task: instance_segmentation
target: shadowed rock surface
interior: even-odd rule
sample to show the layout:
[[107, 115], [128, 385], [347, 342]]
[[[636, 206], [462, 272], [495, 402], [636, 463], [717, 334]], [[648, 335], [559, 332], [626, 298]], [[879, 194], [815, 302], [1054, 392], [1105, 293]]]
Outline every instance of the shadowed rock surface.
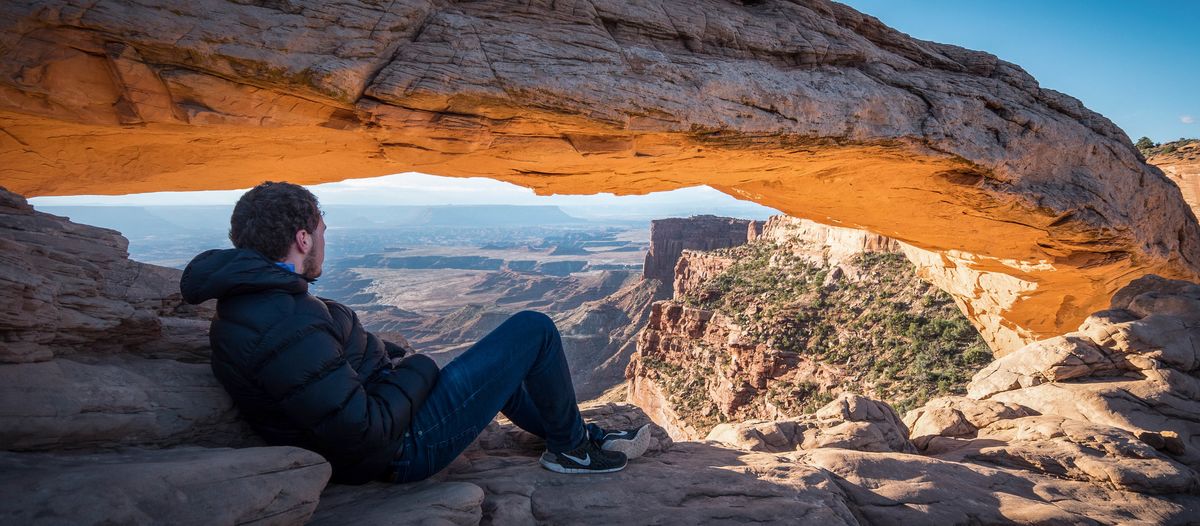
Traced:
[[192, 447], [167, 450], [73, 455], [0, 453], [0, 489], [5, 497], [0, 500], [0, 522], [7, 524], [237, 524], [288, 525], [304, 523], [310, 517], [332, 470], [320, 455], [298, 448], [205, 449]]
[[0, 449], [28, 451], [94, 449], [136, 445], [156, 447], [186, 444], [241, 446], [262, 444], [245, 422], [240, 419], [231, 399], [212, 373], [208, 364], [191, 364], [162, 359], [146, 359], [133, 356], [120, 356], [84, 361], [60, 359], [37, 363], [0, 365]]
[[479, 524], [483, 517], [482, 506], [484, 494], [480, 487], [470, 483], [425, 481], [417, 483], [400, 485], [382, 484], [372, 484], [364, 487], [350, 486], [331, 486], [321, 494], [321, 501], [309, 524], [313, 526], [354, 524], [373, 525], [429, 524], [473, 526]]
[[845, 6], [827, 1], [737, 3], [671, 0], [634, 4], [604, 0], [550, 3], [401, 1], [386, 4], [299, 2], [257, 4], [209, 0], [179, 5], [61, 0], [5, 2], [0, 8], [0, 165], [6, 186], [24, 195], [244, 188], [270, 177], [312, 183], [417, 170], [432, 174], [493, 177], [533, 188], [540, 193], [639, 193], [704, 184], [797, 216], [883, 234], [921, 249], [933, 280], [965, 303], [1000, 355], [1075, 326], [1133, 278], [1146, 273], [1193, 280], [1200, 277], [1200, 228], [1176, 185], [1143, 161], [1121, 129], [1069, 96], [1042, 87], [1019, 67], [987, 53], [913, 39]]
[[0, 364], [45, 361], [57, 356], [130, 352], [145, 356], [166, 357], [206, 362], [208, 354], [207, 323], [214, 311], [211, 303], [194, 306], [184, 303], [177, 287], [181, 271], [128, 260], [128, 241], [116, 231], [71, 222], [66, 218], [34, 211], [25, 199], [0, 187], [0, 333], [4, 345], [0, 346]]

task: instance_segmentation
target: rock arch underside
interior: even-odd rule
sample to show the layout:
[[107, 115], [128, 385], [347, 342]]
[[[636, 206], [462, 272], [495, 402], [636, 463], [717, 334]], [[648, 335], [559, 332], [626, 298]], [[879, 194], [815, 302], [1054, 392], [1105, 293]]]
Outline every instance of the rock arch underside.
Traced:
[[611, 1], [449, 2], [196, 1], [157, 6], [123, 0], [3, 2], [0, 11], [0, 185], [26, 196], [243, 188], [271, 178], [309, 184], [411, 171], [450, 176], [486, 176], [550, 193], [642, 193], [705, 184], [729, 194], [823, 223], [865, 229], [900, 240], [927, 277], [951, 293], [1000, 354], [1077, 327], [1088, 313], [1106, 308], [1115, 291], [1144, 273], [1200, 281], [1200, 227], [1176, 185], [1144, 162], [1121, 129], [1069, 96], [1042, 87], [1019, 67], [982, 52], [913, 39], [841, 4], [826, 2]]

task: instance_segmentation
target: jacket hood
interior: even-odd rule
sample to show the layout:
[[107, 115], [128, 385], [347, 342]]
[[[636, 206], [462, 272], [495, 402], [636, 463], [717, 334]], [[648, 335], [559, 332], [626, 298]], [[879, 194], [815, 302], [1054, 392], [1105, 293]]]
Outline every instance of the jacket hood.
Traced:
[[280, 267], [256, 250], [234, 248], [209, 250], [197, 255], [186, 267], [180, 280], [180, 290], [186, 302], [196, 304], [212, 299], [277, 289], [293, 294], [307, 292], [309, 282], [305, 277]]

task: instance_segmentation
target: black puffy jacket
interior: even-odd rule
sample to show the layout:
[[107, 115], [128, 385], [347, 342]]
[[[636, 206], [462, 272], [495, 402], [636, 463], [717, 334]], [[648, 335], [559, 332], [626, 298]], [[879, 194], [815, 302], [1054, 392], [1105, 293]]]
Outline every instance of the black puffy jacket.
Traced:
[[353, 311], [337, 302], [309, 295], [307, 279], [278, 266], [257, 251], [242, 249], [208, 250], [196, 256], [184, 271], [180, 285], [184, 299], [193, 304], [217, 297], [217, 313], [210, 328], [213, 372], [234, 400], [243, 417], [271, 444], [298, 446], [321, 454], [332, 464], [334, 482], [361, 483], [379, 477], [402, 444], [401, 438], [437, 379], [438, 367], [429, 357], [410, 354], [393, 366], [389, 353], [402, 354], [401, 349], [364, 330]]

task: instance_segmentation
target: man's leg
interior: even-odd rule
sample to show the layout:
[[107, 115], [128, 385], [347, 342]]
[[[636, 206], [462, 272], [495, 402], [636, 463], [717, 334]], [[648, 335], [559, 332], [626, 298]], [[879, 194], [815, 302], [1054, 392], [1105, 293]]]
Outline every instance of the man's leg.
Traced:
[[[505, 404], [501, 411], [516, 426], [538, 437], [545, 438], [545, 431], [541, 418], [528, 393], [527, 387], [523, 384]], [[591, 440], [599, 440], [606, 434], [605, 430], [595, 423], [585, 423], [587, 437]]]
[[436, 385], [415, 415], [406, 439], [405, 450], [397, 461], [397, 475], [402, 483], [423, 479], [443, 469], [466, 448], [501, 409], [510, 408], [515, 424], [532, 427], [541, 426], [539, 435], [545, 438], [548, 451], [559, 452], [571, 450], [583, 442], [586, 436], [558, 331], [546, 315], [531, 311], [523, 311], [511, 317], [443, 369]]

